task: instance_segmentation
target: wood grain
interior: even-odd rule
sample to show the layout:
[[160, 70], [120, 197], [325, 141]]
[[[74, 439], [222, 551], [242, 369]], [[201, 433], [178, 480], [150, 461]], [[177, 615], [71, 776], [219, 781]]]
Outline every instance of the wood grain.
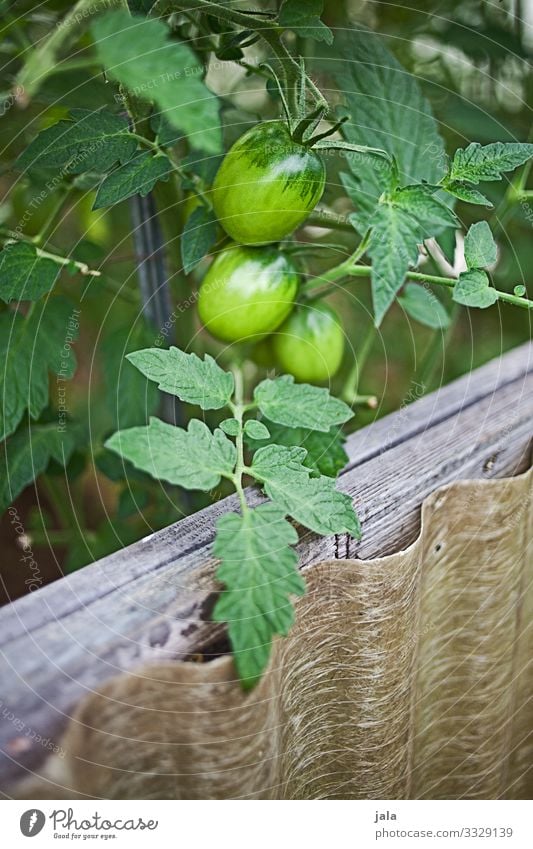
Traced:
[[[217, 589], [209, 548], [218, 516], [238, 506], [230, 497], [147, 538], [0, 610], [0, 782], [7, 783], [39, 764], [49, 750], [37, 742], [26, 751], [20, 751], [20, 740], [33, 733], [56, 741], [79, 699], [116, 673], [156, 659], [183, 658], [200, 649], [205, 649], [222, 635], [222, 629], [208, 620]], [[350, 460], [338, 483], [341, 489], [351, 495], [362, 519], [364, 537], [359, 543], [345, 537], [320, 538], [302, 530], [298, 549], [302, 569], [321, 559], [355, 557], [367, 559], [406, 547], [418, 534], [421, 502], [436, 488], [459, 479], [505, 477], [523, 471], [528, 464], [533, 414], [533, 346], [529, 343], [351, 435], [346, 443]], [[252, 502], [262, 498], [255, 492], [249, 493]], [[415, 385], [408, 401], [420, 391]]]

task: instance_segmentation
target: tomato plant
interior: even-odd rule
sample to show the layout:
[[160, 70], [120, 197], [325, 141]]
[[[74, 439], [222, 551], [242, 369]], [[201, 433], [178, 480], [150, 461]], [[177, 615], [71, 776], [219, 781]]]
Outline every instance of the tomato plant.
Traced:
[[[344, 3], [326, 4], [327, 25], [321, 17], [322, 2], [260, 0], [254, 10], [203, 0], [114, 3], [79, 0], [74, 6], [60, 1], [19, 18], [5, 9], [4, 126], [10, 127], [2, 160], [5, 191], [0, 227], [0, 339], [3, 357], [2, 377], [0, 506], [4, 509], [35, 487], [26, 530], [34, 545], [58, 545], [64, 570], [75, 568], [207, 504], [217, 494], [237, 492], [241, 509], [219, 521], [215, 543], [221, 594], [213, 615], [226, 623], [244, 686], [254, 685], [266, 665], [273, 635], [287, 633], [292, 621], [292, 597], [305, 590], [297, 567], [295, 522], [321, 534], [360, 534], [359, 522], [350, 500], [335, 488], [335, 477], [345, 461], [344, 430], [363, 420], [377, 394], [384, 409], [397, 405], [413, 376], [429, 389], [445, 349], [463, 370], [468, 347], [447, 343], [476, 321], [494, 339], [494, 306], [509, 325], [533, 309], [515, 257], [528, 258], [530, 235], [518, 219], [532, 195], [527, 183], [533, 152], [525, 122], [503, 132], [503, 116], [487, 121], [495, 97], [484, 103], [484, 123], [477, 142], [459, 110], [442, 106], [438, 62], [428, 61], [418, 83], [378, 35], [351, 19]], [[390, 45], [410, 65], [425, 63], [410, 34], [420, 28], [416, 10], [403, 9]], [[385, 392], [383, 355], [376, 354], [378, 334], [389, 351], [395, 378]], [[251, 510], [244, 486], [258, 483], [269, 501]], [[428, 22], [430, 41], [447, 45], [453, 34]], [[376, 18], [393, 13], [394, 4], [374, 4]], [[522, 238], [505, 239], [507, 221]], [[401, 347], [410, 333], [415, 357]], [[440, 114], [437, 122], [426, 94]]]

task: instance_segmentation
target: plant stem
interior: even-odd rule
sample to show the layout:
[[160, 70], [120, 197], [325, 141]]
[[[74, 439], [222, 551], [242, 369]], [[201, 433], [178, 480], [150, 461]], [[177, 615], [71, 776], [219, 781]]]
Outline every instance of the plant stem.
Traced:
[[173, 170], [182, 180], [185, 179], [193, 184], [191, 189], [201, 200], [205, 206], [212, 209], [212, 203], [205, 193], [203, 189], [200, 185], [201, 181], [196, 175], [192, 175], [188, 173], [177, 163], [172, 159], [171, 155], [162, 149], [157, 142], [151, 140], [135, 132], [130, 132], [133, 137], [156, 153], [156, 155], [166, 156], [170, 163]]
[[332, 210], [317, 207], [309, 216], [305, 221], [303, 226], [312, 226], [325, 229], [334, 229], [339, 230], [353, 234], [355, 232], [353, 226], [347, 221]]
[[371, 323], [364, 337], [359, 351], [356, 353], [353, 366], [347, 378], [345, 386], [342, 393], [342, 398], [349, 404], [359, 403], [363, 397], [368, 405], [373, 406], [369, 401], [373, 400], [373, 396], [359, 396], [359, 384], [362, 371], [370, 353], [375, 336], [376, 329], [373, 323]]
[[231, 405], [234, 416], [238, 423], [238, 432], [236, 439], [237, 461], [233, 478], [233, 482], [238, 495], [243, 515], [249, 511], [242, 483], [243, 474], [245, 469], [244, 452], [244, 440], [243, 417], [246, 407], [244, 403], [243, 384], [243, 376], [241, 368], [237, 366], [233, 370], [235, 382], [235, 403]]
[[[333, 282], [343, 277], [369, 277], [372, 270], [371, 266], [361, 265], [352, 265], [352, 259], [350, 258], [321, 275], [319, 282]], [[457, 278], [450, 278], [412, 271], [408, 271], [406, 275], [406, 279], [444, 286], [453, 289], [457, 282]], [[494, 290], [499, 300], [529, 310], [533, 309], [533, 301], [526, 298], [498, 290]], [[336, 287], [331, 286], [325, 292], [321, 292], [321, 297], [323, 297], [331, 291], [334, 291]]]
[[327, 285], [316, 294], [307, 298], [310, 302], [324, 297], [337, 289], [337, 286], [327, 284], [332, 284], [346, 276], [361, 276], [355, 269], [363, 268], [365, 266], [358, 266], [357, 261], [363, 256], [366, 251], [370, 237], [370, 231], [367, 231], [354, 251], [349, 257], [338, 265], [324, 272], [318, 277], [307, 285], [306, 291], [310, 291], [326, 283]]
[[38, 256], [51, 260], [63, 267], [69, 266], [74, 267], [83, 275], [88, 276], [101, 277], [101, 271], [90, 268], [87, 264], [62, 255], [41, 249], [36, 244], [35, 239], [38, 237], [27, 237], [15, 231], [12, 231], [4, 228], [0, 228], [0, 238], [5, 246], [10, 243], [17, 242], [23, 242], [34, 245]]
[[[410, 271], [407, 274], [408, 279], [442, 285], [453, 288], [457, 282], [457, 278], [452, 278], [442, 277]], [[526, 298], [518, 296], [498, 290], [495, 290], [499, 300], [528, 310], [533, 309], [533, 301]]]
[[440, 360], [440, 354], [445, 352], [456, 324], [458, 316], [460, 315], [460, 304], [454, 303], [450, 321], [443, 338], [441, 333], [435, 331], [426, 351], [423, 357], [418, 371], [420, 375], [418, 382], [423, 388], [424, 394], [429, 391], [435, 372], [437, 366]]
[[[150, 15], [164, 14], [170, 10], [195, 10], [205, 12], [225, 21], [247, 29], [252, 29], [257, 32], [270, 47], [280, 66], [283, 79], [283, 86], [290, 104], [293, 116], [297, 117], [297, 97], [299, 66], [280, 39], [284, 29], [271, 21], [266, 21], [252, 14], [247, 14], [208, 0], [187, 0], [187, 2], [175, 2], [175, 0], [158, 0], [152, 8]], [[309, 86], [315, 94], [316, 88], [312, 81], [307, 78]]]

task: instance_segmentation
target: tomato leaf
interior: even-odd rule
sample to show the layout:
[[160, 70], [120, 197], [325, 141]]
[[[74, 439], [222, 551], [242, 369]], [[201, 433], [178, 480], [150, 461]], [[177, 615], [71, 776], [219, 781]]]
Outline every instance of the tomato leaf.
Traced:
[[228, 418], [222, 421], [219, 426], [227, 435], [235, 437], [239, 434], [239, 423], [236, 418]]
[[368, 253], [372, 260], [371, 282], [373, 303], [376, 326], [379, 326], [385, 314], [395, 299], [397, 293], [403, 284], [409, 266], [416, 263], [418, 256], [418, 245], [424, 238], [422, 229], [418, 221], [406, 210], [392, 203], [393, 202], [379, 204], [370, 220], [372, 230], [368, 249]]
[[[398, 166], [400, 183], [437, 183], [446, 171], [446, 158], [443, 144], [428, 103], [421, 93], [415, 78], [403, 68], [385, 46], [379, 36], [361, 27], [339, 33], [335, 41], [335, 61], [331, 62], [331, 70], [344, 96], [351, 118], [343, 125], [342, 133], [349, 142], [384, 149], [394, 157]], [[391, 170], [385, 161], [369, 156], [348, 153], [345, 158], [353, 174], [341, 176], [346, 189], [356, 208], [355, 221], [360, 232], [364, 232], [368, 225], [368, 220], [382, 193], [391, 188]]]
[[270, 445], [258, 449], [254, 455], [250, 471], [255, 478], [263, 484], [265, 492], [272, 501], [292, 516], [296, 521], [319, 534], [348, 533], [357, 538], [361, 535], [360, 526], [350, 496], [338, 491], [332, 478], [324, 476], [310, 477], [310, 470], [302, 464], [306, 454], [305, 449], [297, 447], [289, 448], [277, 445]]
[[284, 517], [284, 512], [274, 505], [267, 503], [247, 512], [242, 516], [233, 513], [222, 516], [218, 521], [213, 553], [221, 562], [216, 576], [226, 587], [215, 605], [213, 616], [214, 621], [228, 622], [228, 631], [233, 650], [236, 667], [244, 688], [249, 689], [257, 683], [268, 662], [273, 635], [286, 635], [294, 622], [294, 610], [289, 596], [305, 594], [305, 584], [297, 569], [297, 555], [291, 547], [299, 540], [296, 531]]
[[485, 221], [480, 221], [473, 224], [469, 229], [465, 237], [464, 244], [464, 248], [465, 260], [469, 269], [479, 269], [486, 268], [495, 264], [497, 260], [497, 246], [490, 229], [489, 224]]
[[186, 274], [190, 273], [206, 255], [215, 242], [217, 235], [217, 224], [216, 219], [212, 211], [203, 205], [194, 209], [187, 220], [180, 239], [183, 268]]
[[19, 242], [6, 245], [0, 255], [0, 299], [6, 303], [13, 301], [34, 301], [50, 291], [54, 285], [59, 273], [58, 265], [51, 260], [39, 256], [35, 247], [27, 243]]
[[94, 111], [79, 109], [72, 109], [70, 115], [70, 120], [62, 120], [41, 132], [20, 156], [16, 164], [19, 169], [55, 168], [60, 169], [66, 174], [79, 174], [87, 171], [105, 173], [117, 162], [124, 163], [131, 159], [137, 148], [137, 141], [129, 131], [127, 119], [104, 110]]
[[419, 224], [424, 238], [429, 238], [439, 235], [442, 230], [451, 227], [458, 227], [459, 223], [457, 217], [451, 208], [436, 196], [434, 187], [423, 185], [414, 185], [396, 190], [392, 196], [392, 203], [397, 207], [404, 210], [416, 219]]
[[413, 283], [408, 283], [404, 288], [403, 293], [398, 297], [398, 301], [407, 313], [417, 321], [425, 325], [434, 329], [442, 330], [448, 327], [450, 323], [450, 317], [442, 303], [430, 289]]
[[458, 303], [470, 307], [486, 308], [493, 305], [498, 300], [498, 296], [494, 288], [490, 287], [490, 282], [487, 274], [483, 271], [477, 269], [473, 269], [466, 272], [461, 273], [453, 291], [453, 299]]
[[129, 353], [126, 358], [150, 380], [156, 382], [160, 390], [179, 397], [182, 401], [198, 405], [204, 410], [221, 408], [226, 406], [232, 395], [234, 387], [233, 375], [221, 369], [210, 355], [206, 354], [203, 361], [195, 354], [188, 354], [174, 346], [169, 349], [149, 348]]
[[449, 181], [462, 181], [477, 184], [484, 181], [494, 181], [502, 179], [502, 173], [513, 170], [533, 157], [533, 144], [519, 143], [507, 143], [497, 142], [483, 146], [474, 141], [465, 149], [460, 149], [455, 152], [449, 174]]
[[299, 36], [325, 42], [330, 46], [333, 42], [333, 33], [320, 19], [324, 4], [323, 0], [284, 0], [279, 13], [279, 25], [295, 31]]
[[0, 379], [0, 395], [2, 402], [0, 413], [0, 441], [16, 429], [25, 411], [28, 410], [31, 419], [37, 419], [48, 404], [49, 394], [49, 371], [54, 372], [61, 379], [67, 380], [73, 376], [76, 366], [72, 343], [77, 337], [78, 321], [73, 315], [72, 304], [60, 298], [54, 298], [50, 301], [37, 305], [27, 317], [19, 313], [0, 313], [0, 356], [2, 363]]
[[68, 427], [60, 431], [57, 422], [44, 424], [22, 425], [16, 433], [7, 440], [0, 455], [0, 512], [3, 512], [32, 481], [44, 472], [52, 459], [63, 466], [67, 463], [75, 446], [75, 438], [73, 429]]
[[305, 384], [295, 384], [292, 376], [286, 375], [273, 380], [267, 379], [258, 384], [254, 392], [254, 399], [262, 413], [273, 422], [290, 427], [300, 427], [327, 432], [335, 425], [341, 424], [353, 417], [353, 410], [342, 401], [331, 396], [327, 389]]
[[270, 433], [270, 437], [263, 437], [276, 444], [288, 447], [303, 447], [307, 453], [302, 462], [313, 473], [335, 478], [340, 470], [348, 463], [348, 456], [343, 447], [345, 437], [341, 429], [334, 427], [326, 433], [302, 428], [288, 428], [265, 419], [264, 423]]
[[458, 182], [446, 182], [445, 187], [446, 191], [458, 199], [468, 203], [486, 206], [488, 209], [494, 207], [490, 200], [481, 193], [466, 183]]
[[146, 472], [156, 479], [161, 479], [188, 489], [210, 490], [220, 482], [221, 476], [231, 476], [236, 462], [236, 452], [234, 444], [217, 428], [213, 434], [202, 421], [195, 419], [190, 420], [187, 430], [171, 425], [152, 416], [148, 426], [136, 427], [116, 432], [106, 442], [104, 446], [114, 451], [133, 464], [136, 468]]
[[371, 276], [373, 301], [376, 325], [379, 325], [402, 285], [409, 266], [416, 263], [418, 256], [418, 245], [426, 238], [438, 235], [447, 227], [456, 227], [458, 222], [454, 212], [436, 196], [434, 187], [420, 185], [401, 188], [396, 190], [383, 200], [379, 202], [368, 223], [372, 230], [368, 249], [368, 253], [372, 260], [372, 269]]
[[221, 135], [218, 100], [201, 79], [202, 67], [194, 52], [184, 43], [171, 39], [168, 28], [163, 21], [132, 15], [124, 10], [115, 10], [99, 17], [91, 27], [98, 55], [108, 74], [126, 87], [137, 97], [154, 102], [167, 121], [184, 132], [194, 147], [209, 153], [217, 153], [221, 147]]
[[144, 197], [150, 192], [159, 180], [168, 181], [172, 168], [170, 162], [165, 155], [154, 156], [151, 152], [144, 152], [137, 155], [129, 161], [109, 174], [100, 185], [93, 206], [94, 210], [116, 204], [134, 195], [138, 194]]
[[248, 439], [254, 441], [268, 439], [270, 438], [270, 431], [263, 423], [254, 419], [250, 419], [244, 423], [244, 432]]

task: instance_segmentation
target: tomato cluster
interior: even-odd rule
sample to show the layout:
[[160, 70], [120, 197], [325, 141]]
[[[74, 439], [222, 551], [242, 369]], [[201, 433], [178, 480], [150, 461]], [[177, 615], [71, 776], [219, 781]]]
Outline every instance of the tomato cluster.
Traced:
[[313, 304], [296, 303], [299, 285], [299, 273], [291, 258], [276, 244], [302, 224], [322, 196], [325, 183], [325, 166], [319, 154], [291, 137], [288, 127], [282, 122], [274, 121], [258, 125], [244, 134], [227, 153], [215, 178], [212, 194], [214, 210], [224, 230], [234, 240], [220, 251], [210, 267], [200, 287], [198, 309], [203, 324], [216, 337], [226, 342], [259, 341], [263, 356], [275, 357], [282, 369], [305, 382], [320, 382], [331, 378], [340, 365], [344, 344], [344, 336], [339, 318], [331, 308], [320, 302]]

